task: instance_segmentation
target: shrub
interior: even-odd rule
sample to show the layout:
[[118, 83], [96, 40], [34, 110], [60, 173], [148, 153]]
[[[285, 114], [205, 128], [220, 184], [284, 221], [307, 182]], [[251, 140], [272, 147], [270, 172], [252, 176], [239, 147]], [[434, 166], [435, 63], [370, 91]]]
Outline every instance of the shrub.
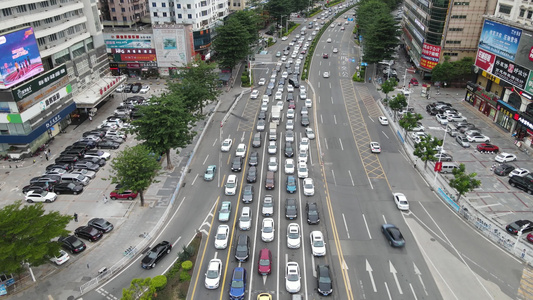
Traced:
[[180, 281], [184, 282], [182, 281], [187, 281], [191, 279], [191, 275], [189, 275], [189, 273], [187, 271], [183, 270], [180, 273], [180, 277], [179, 275]]
[[185, 261], [181, 264], [182, 269], [185, 271], [191, 270], [193, 266], [193, 263], [189, 260]]
[[164, 275], [159, 275], [154, 277], [153, 277], [151, 281], [152, 286], [157, 290], [155, 291], [160, 291], [164, 289], [167, 283], [167, 277]]

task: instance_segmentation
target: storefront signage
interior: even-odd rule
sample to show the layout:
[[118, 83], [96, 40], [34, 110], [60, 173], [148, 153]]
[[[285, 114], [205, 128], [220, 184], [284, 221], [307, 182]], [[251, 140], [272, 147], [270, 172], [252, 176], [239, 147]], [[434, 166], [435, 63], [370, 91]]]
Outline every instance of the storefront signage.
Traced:
[[150, 40], [136, 39], [121, 39], [107, 40], [106, 38], [105, 43], [107, 48], [153, 48]]
[[497, 55], [495, 62], [494, 69], [492, 73], [508, 83], [513, 85], [521, 89], [524, 89], [529, 76], [529, 70], [498, 56]]
[[527, 92], [533, 94], [533, 72], [530, 71], [530, 73], [525, 86], [524, 89]]
[[496, 56], [493, 54], [485, 51], [481, 49], [479, 49], [476, 58], [475, 65], [483, 70], [488, 71], [486, 72], [492, 73]]
[[483, 71], [482, 74], [483, 77], [485, 77], [494, 82], [497, 84], [501, 83], [500, 82], [500, 79], [497, 77], [485, 71]]
[[427, 69], [431, 70], [432, 69], [438, 64], [440, 56], [441, 48], [440, 46], [433, 45], [426, 43], [423, 44], [422, 54], [420, 62], [420, 66]]
[[156, 54], [155, 49], [141, 49], [121, 48], [114, 48], [112, 49], [111, 49], [113, 54]]
[[62, 65], [30, 81], [13, 90], [12, 91], [13, 98], [18, 102], [28, 97], [34, 93], [39, 92], [42, 88], [47, 86], [55, 82], [60, 79], [67, 74], [67, 70], [65, 65]]
[[484, 25], [482, 30], [478, 47], [479, 48], [486, 50], [510, 60], [514, 61], [515, 57], [522, 34], [522, 30], [489, 20], [485, 20]]
[[529, 128], [527, 129], [533, 130], [533, 123], [525, 118], [523, 117], [525, 116], [520, 115], [518, 119], [519, 122], [525, 126]]
[[28, 97], [22, 101], [17, 102], [17, 106], [20, 114], [27, 109], [32, 106], [36, 103], [43, 100], [47, 96], [55, 92], [59, 89], [67, 85], [69, 81], [69, 77], [65, 76], [58, 81], [48, 86], [44, 86], [30, 97]]

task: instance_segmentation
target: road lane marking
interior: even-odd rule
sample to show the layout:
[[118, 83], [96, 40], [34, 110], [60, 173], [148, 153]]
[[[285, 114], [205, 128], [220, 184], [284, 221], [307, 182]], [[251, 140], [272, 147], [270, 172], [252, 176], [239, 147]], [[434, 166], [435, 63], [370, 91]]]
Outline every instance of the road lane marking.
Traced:
[[372, 239], [372, 238], [369, 228], [368, 224], [366, 220], [366, 218], [364, 214], [362, 214], [363, 218], [367, 231], [369, 238]]
[[[426, 295], [427, 297], [428, 295], [428, 294], [427, 290], [423, 281], [421, 272], [413, 261], [414, 271], [415, 275], [417, 275], [421, 284]], [[413, 293], [414, 295], [414, 290]], [[416, 298], [416, 295], [415, 296]]]
[[[209, 157], [209, 153], [204, 160], [203, 163], [204, 166], [206, 162]], [[214, 145], [213, 144], [213, 146], [214, 146]]]
[[355, 186], [353, 178], [350, 170], [348, 170], [349, 175], [351, 180], [352, 186]]
[[348, 239], [350, 239], [349, 229], [348, 228], [344, 212], [342, 215], [346, 231]]
[[333, 115], [334, 119], [334, 123], [337, 124], [336, 115]]
[[337, 185], [336, 182], [335, 173], [334, 175], [334, 170], [332, 169], [331, 171], [334, 183], [335, 187]]
[[373, 276], [373, 270], [368, 261], [369, 260], [365, 260], [366, 262], [366, 271], [367, 271], [371, 281], [374, 292], [377, 292], [377, 290], [375, 282]]
[[400, 285], [399, 280], [397, 276], [397, 271], [390, 260], [389, 261], [389, 268], [390, 274], [391, 272], [393, 276], [400, 294], [403, 294], [403, 291]]
[[323, 117], [321, 113], [320, 117], [321, 123], [325, 123], [323, 121]]
[[217, 145], [218, 138], [215, 138], [214, 143], [213, 142], [212, 147], [215, 147], [216, 143]]
[[382, 215], [384, 222], [384, 224], [388, 224], [386, 219], [385, 215]]
[[385, 132], [383, 131], [382, 130], [383, 136], [384, 134], [386, 138], [389, 139], [389, 138]]
[[392, 297], [389, 289], [388, 286], [387, 282], [384, 282], [386, 289], [388, 295], [390, 300], [392, 300]]
[[197, 179], [199, 175], [200, 174], [196, 174], [196, 175], [191, 184], [191, 185], [195, 185], [194, 184]]
[[344, 150], [341, 138], [339, 138], [340, 146], [341, 146], [341, 150], [344, 151]]
[[418, 299], [415, 292], [413, 287], [411, 283], [409, 283], [409, 285], [413, 294], [415, 300], [417, 300]]

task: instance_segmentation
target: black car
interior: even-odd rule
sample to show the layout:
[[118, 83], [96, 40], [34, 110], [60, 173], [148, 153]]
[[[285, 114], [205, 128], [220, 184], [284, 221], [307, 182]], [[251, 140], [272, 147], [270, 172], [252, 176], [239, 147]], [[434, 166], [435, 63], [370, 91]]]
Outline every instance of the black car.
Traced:
[[124, 89], [123, 92], [125, 93], [129, 93], [131, 92], [134, 85], [132, 84], [127, 84]]
[[285, 208], [285, 212], [287, 220], [288, 219], [296, 219], [298, 215], [298, 212], [296, 199], [290, 198], [288, 199], [286, 199]]
[[103, 236], [103, 232], [93, 227], [89, 226], [80, 226], [82, 227], [78, 227], [75, 231], [75, 236], [81, 238], [88, 240], [92, 242], [98, 241]]
[[73, 254], [79, 253], [85, 250], [87, 248], [86, 247], [85, 243], [76, 237], [72, 235], [65, 237], [60, 237], [57, 241], [61, 242], [63, 247], [67, 249]]
[[97, 145], [98, 149], [117, 149], [120, 147], [120, 143], [108, 140], [100, 142]]
[[62, 155], [55, 159], [55, 163], [58, 164], [66, 163], [71, 164], [73, 164], [77, 162], [78, 161], [78, 157], [77, 156], [69, 155]]
[[255, 136], [253, 137], [252, 146], [253, 148], [257, 148], [261, 147], [262, 137], [260, 131], [253, 135]]
[[83, 137], [92, 136], [97, 136], [101, 138], [103, 138], [105, 136], [106, 132], [105, 130], [98, 129], [94, 129], [96, 130], [87, 131], [82, 134]]
[[261, 120], [265, 120], [266, 118], [266, 112], [264, 111], [260, 111], [258, 115], [258, 119]]
[[515, 168], [514, 166], [507, 164], [501, 164], [495, 168], [494, 171], [495, 174], [501, 176], [508, 176], [510, 172], [512, 172]]
[[316, 267], [317, 279], [317, 289], [320, 294], [324, 296], [327, 296], [331, 294], [333, 290], [332, 279], [331, 280], [329, 265], [317, 265]]
[[78, 141], [74, 143], [73, 142], [73, 146], [83, 145], [84, 146], [88, 149], [94, 149], [97, 145], [97, 143], [93, 141], [89, 140], [81, 140], [83, 141]]
[[405, 241], [400, 231], [395, 225], [389, 224], [384, 224], [381, 226], [381, 230], [387, 240], [392, 247], [401, 247], [405, 246]]
[[257, 180], [257, 168], [255, 166], [251, 166], [248, 170], [247, 178], [246, 179], [248, 183], [255, 183]]
[[307, 203], [306, 206], [307, 219], [307, 223], [311, 225], [314, 224], [319, 224], [320, 220], [320, 218], [317, 204], [313, 202], [314, 203]]
[[172, 246], [168, 241], [163, 241], [153, 247], [146, 255], [142, 260], [141, 263], [142, 268], [147, 269], [154, 268], [159, 260], [171, 252]]
[[258, 164], [259, 156], [258, 152], [254, 151], [252, 152], [251, 153], [249, 158], [249, 162], [248, 162], [250, 166], [257, 166]]
[[60, 156], [75, 156], [79, 158], [82, 158], [84, 155], [85, 150], [84, 150], [77, 148], [76, 149], [72, 148], [70, 149], [68, 149], [60, 153]]
[[285, 152], [284, 150], [285, 157], [289, 157], [289, 158], [294, 156], [294, 149], [292, 145], [292, 142], [286, 142], [285, 145]]
[[33, 184], [38, 182], [45, 183], [47, 182], [52, 184], [56, 184], [61, 182], [61, 176], [55, 175], [42, 175], [44, 176], [35, 177], [31, 179], [30, 180], [30, 184]]
[[266, 95], [271, 96], [272, 94], [272, 89], [271, 88], [267, 88], [265, 92]]
[[86, 157], [82, 159], [78, 162], [87, 162], [87, 161], [100, 166], [105, 166], [106, 162], [106, 160], [102, 158], [92, 157]]
[[60, 183], [55, 185], [53, 189], [56, 194], [72, 194], [76, 195], [82, 193], [84, 188], [82, 184], [77, 184], [70, 182], [72, 183]]
[[243, 158], [239, 156], [235, 156], [232, 162], [231, 170], [234, 172], [240, 172], [242, 169], [243, 162]]
[[248, 260], [250, 247], [249, 246], [249, 237], [245, 234], [241, 234], [238, 238], [236, 245], [235, 252], [235, 259], [241, 262], [245, 262]]
[[533, 222], [529, 220], [518, 220], [506, 226], [506, 230], [510, 233], [515, 235], [524, 227], [523, 232], [522, 230], [523, 233], [528, 232], [533, 230]]
[[516, 187], [525, 191], [530, 194], [533, 194], [533, 180], [529, 175], [524, 177], [518, 176], [512, 176], [509, 180], [509, 184], [514, 187]]
[[300, 119], [301, 123], [302, 126], [306, 127], [310, 125], [310, 123], [308, 115], [302, 115]]
[[88, 161], [82, 161], [74, 164], [73, 167], [77, 169], [85, 169], [90, 170], [95, 172], [99, 171], [100, 167], [101, 166], [92, 163]]
[[142, 85], [141, 83], [137, 83], [133, 85], [131, 89], [131, 92], [134, 93], [139, 93], [140, 89], [141, 91]]
[[66, 170], [68, 171], [72, 169], [72, 164], [64, 163], [60, 164], [53, 164], [49, 165], [46, 167], [46, 171], [48, 171], [54, 169], [61, 169]]
[[242, 196], [242, 201], [246, 204], [248, 204], [252, 202], [254, 197], [254, 189], [253, 185], [248, 184], [244, 186]]
[[93, 218], [88, 222], [88, 226], [90, 226], [95, 228], [98, 230], [104, 232], [102, 233], [107, 233], [113, 230], [114, 228], [113, 224], [106, 220], [102, 218]]
[[23, 187], [22, 192], [24, 194], [28, 193], [30, 191], [35, 191], [39, 192], [46, 191], [53, 192], [55, 184], [54, 183], [46, 182], [35, 182], [31, 184]]

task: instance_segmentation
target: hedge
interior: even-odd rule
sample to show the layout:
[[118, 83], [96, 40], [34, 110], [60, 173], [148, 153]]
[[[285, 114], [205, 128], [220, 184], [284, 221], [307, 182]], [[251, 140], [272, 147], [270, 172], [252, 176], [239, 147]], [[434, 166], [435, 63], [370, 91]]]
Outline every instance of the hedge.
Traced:
[[183, 270], [187, 271], [191, 269], [192, 269], [193, 263], [189, 260], [185, 261], [184, 261], [181, 266]]
[[160, 275], [153, 277], [151, 281], [152, 286], [157, 290], [155, 291], [159, 291], [163, 290], [166, 286], [167, 282], [167, 277], [164, 275]]

